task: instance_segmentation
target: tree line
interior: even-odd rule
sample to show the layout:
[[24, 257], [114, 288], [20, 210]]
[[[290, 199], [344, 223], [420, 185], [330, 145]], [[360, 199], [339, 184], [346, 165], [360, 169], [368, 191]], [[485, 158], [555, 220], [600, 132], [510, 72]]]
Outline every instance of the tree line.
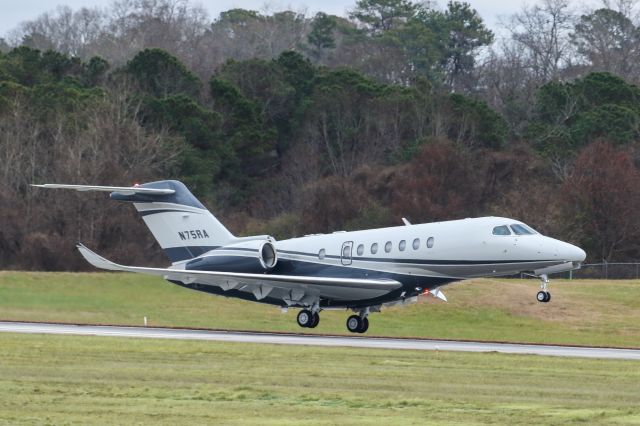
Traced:
[[125, 185], [168, 177], [181, 179], [237, 234], [270, 233], [279, 239], [309, 233], [399, 224], [403, 215], [414, 223], [486, 215], [518, 217], [541, 231], [578, 244], [587, 250], [590, 260], [637, 260], [640, 229], [640, 176], [637, 151], [640, 93], [633, 67], [627, 64], [637, 47], [632, 3], [620, 3], [575, 16], [567, 3], [549, 0], [516, 15], [507, 22], [510, 38], [499, 43], [474, 10], [467, 3], [449, 2], [443, 10], [403, 0], [357, 0], [348, 18], [283, 11], [267, 15], [239, 9], [227, 11], [210, 23], [202, 10], [179, 0], [124, 0], [105, 11], [63, 8], [22, 25], [0, 52], [0, 210], [0, 266], [30, 269], [80, 269], [86, 266], [73, 252], [73, 241], [82, 241], [116, 259], [138, 263], [163, 260], [135, 212], [97, 196], [33, 190], [29, 183], [63, 182]]

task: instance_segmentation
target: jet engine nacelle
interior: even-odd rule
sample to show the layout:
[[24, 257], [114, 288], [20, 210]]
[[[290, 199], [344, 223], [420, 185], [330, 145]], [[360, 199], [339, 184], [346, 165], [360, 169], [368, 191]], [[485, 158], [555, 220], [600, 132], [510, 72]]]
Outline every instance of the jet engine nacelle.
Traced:
[[274, 245], [271, 241], [262, 241], [257, 245], [258, 253], [258, 259], [262, 267], [266, 270], [270, 270], [277, 265], [277, 253], [276, 249]]
[[211, 270], [227, 272], [252, 273], [261, 273], [269, 271], [275, 267], [277, 263], [277, 252], [274, 244], [275, 240], [268, 236], [264, 236], [258, 239], [251, 239], [239, 241], [232, 244], [226, 245], [206, 253], [197, 258], [190, 261], [186, 264], [186, 269], [193, 270]]

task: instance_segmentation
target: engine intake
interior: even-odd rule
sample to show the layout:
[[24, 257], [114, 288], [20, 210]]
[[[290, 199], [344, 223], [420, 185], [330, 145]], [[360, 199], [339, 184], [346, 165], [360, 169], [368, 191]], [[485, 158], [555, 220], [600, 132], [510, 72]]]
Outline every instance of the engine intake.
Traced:
[[277, 253], [275, 248], [271, 242], [265, 241], [260, 247], [258, 251], [259, 255], [259, 259], [261, 264], [265, 270], [269, 270], [273, 268], [277, 263]]

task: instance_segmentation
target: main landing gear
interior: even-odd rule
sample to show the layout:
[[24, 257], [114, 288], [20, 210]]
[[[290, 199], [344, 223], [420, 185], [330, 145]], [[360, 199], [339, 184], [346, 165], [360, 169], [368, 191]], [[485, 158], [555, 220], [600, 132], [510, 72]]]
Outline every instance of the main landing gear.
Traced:
[[368, 307], [367, 310], [360, 312], [359, 315], [353, 315], [348, 318], [346, 324], [348, 330], [353, 333], [364, 333], [368, 330], [369, 326], [368, 313]]
[[[365, 333], [369, 328], [369, 318], [366, 317], [369, 315], [368, 309], [357, 315], [351, 315], [347, 320], [347, 329], [353, 333]], [[302, 309], [298, 314], [298, 326], [305, 328], [316, 328], [320, 322], [320, 316], [317, 311], [316, 313], [309, 309]]]
[[536, 297], [538, 302], [546, 303], [550, 301], [551, 299], [551, 295], [548, 289], [549, 280], [547, 274], [542, 274], [544, 275], [540, 275], [541, 284], [540, 286], [541, 290], [537, 293]]
[[367, 317], [362, 317], [358, 315], [351, 315], [347, 320], [346, 325], [348, 330], [353, 333], [364, 333], [368, 330], [369, 322]]
[[[368, 321], [369, 307], [365, 310], [363, 310], [357, 315], [353, 315], [348, 318], [346, 324], [348, 330], [353, 333], [365, 333], [369, 327], [369, 319]], [[305, 328], [315, 328], [319, 323], [320, 319], [319, 314], [319, 310], [309, 309], [302, 309], [297, 316], [297, 321], [299, 326]]]
[[299, 312], [297, 317], [297, 321], [300, 326], [304, 328], [315, 328], [319, 324], [320, 318], [318, 312], [314, 312], [304, 309]]

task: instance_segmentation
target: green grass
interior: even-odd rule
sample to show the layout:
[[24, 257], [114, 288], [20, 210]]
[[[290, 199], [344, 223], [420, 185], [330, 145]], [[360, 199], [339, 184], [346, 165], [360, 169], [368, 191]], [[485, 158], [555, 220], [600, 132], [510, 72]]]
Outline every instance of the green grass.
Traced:
[[[536, 303], [537, 280], [474, 280], [454, 284], [444, 289], [450, 302], [445, 303], [430, 297], [419, 303], [402, 308], [392, 308], [371, 316], [370, 335], [404, 336], [591, 345], [640, 347], [640, 281], [562, 280], [552, 281], [553, 300], [547, 304]], [[148, 317], [150, 325], [197, 327], [347, 334], [344, 323], [349, 314], [344, 311], [324, 311], [320, 324], [316, 330], [300, 329], [295, 322], [296, 309], [283, 314], [275, 307], [220, 297], [181, 288], [154, 277], [115, 273], [46, 273], [2, 272], [0, 276], [0, 319], [142, 325], [144, 316]]]
[[640, 424], [640, 369], [637, 362], [513, 355], [329, 348], [190, 341], [39, 335], [0, 334], [0, 423], [15, 424], [440, 424]]

